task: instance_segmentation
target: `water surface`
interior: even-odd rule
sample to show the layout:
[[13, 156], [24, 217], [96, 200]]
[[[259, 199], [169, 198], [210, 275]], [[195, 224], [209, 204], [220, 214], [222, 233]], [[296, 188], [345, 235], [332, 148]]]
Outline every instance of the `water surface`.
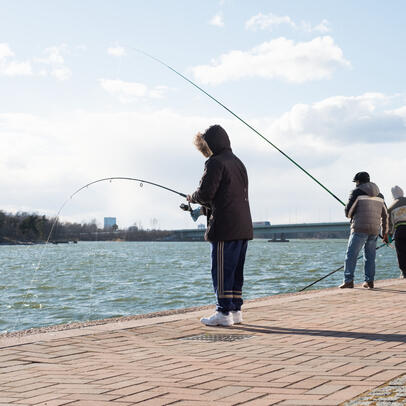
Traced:
[[[20, 330], [33, 327], [145, 313], [214, 303], [210, 272], [210, 244], [203, 242], [80, 242], [75, 244], [20, 246], [0, 246], [0, 332]], [[270, 243], [265, 240], [255, 240], [249, 243], [245, 271], [244, 298], [249, 299], [289, 292], [294, 292], [342, 265], [347, 242], [346, 240], [294, 240], [288, 243]], [[397, 278], [399, 274], [395, 251], [384, 246], [377, 253], [377, 279]], [[338, 285], [342, 281], [343, 273], [339, 271], [311, 288], [316, 289]], [[362, 260], [356, 269], [356, 283], [363, 280]]]

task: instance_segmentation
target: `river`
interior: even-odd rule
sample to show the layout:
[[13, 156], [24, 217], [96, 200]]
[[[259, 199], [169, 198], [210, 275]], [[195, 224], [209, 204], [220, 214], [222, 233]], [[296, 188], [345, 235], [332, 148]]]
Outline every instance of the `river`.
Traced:
[[[56, 324], [100, 319], [202, 305], [213, 304], [214, 300], [210, 274], [210, 244], [203, 242], [81, 242], [74, 244], [19, 246], [0, 246], [0, 333]], [[342, 265], [346, 247], [347, 240], [294, 240], [287, 243], [270, 243], [265, 240], [254, 240], [249, 243], [245, 271], [244, 298], [249, 299], [296, 291]], [[395, 250], [384, 247], [377, 252], [377, 266], [376, 279], [398, 278], [399, 274]], [[343, 273], [339, 271], [311, 288], [318, 289], [337, 285], [342, 281]], [[356, 283], [363, 280], [362, 259], [356, 269]]]

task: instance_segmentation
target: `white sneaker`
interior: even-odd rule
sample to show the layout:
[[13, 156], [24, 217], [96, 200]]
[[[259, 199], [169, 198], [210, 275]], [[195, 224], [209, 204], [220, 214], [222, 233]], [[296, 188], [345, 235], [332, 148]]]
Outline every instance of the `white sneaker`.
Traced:
[[233, 319], [234, 324], [241, 324], [243, 322], [242, 311], [231, 311], [231, 312]]
[[231, 312], [230, 311], [228, 315], [226, 315], [220, 312], [216, 311], [214, 314], [209, 317], [205, 318], [201, 318], [200, 321], [204, 324], [208, 326], [218, 326], [216, 325], [225, 326], [231, 326], [234, 324], [233, 319]]

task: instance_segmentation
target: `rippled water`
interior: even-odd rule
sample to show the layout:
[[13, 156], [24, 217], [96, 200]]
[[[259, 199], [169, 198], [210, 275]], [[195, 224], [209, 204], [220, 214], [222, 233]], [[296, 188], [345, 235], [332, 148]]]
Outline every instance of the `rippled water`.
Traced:
[[[203, 242], [81, 242], [77, 244], [22, 246], [0, 246], [0, 332], [19, 330], [32, 327], [145, 313], [214, 303], [210, 273], [210, 244]], [[287, 292], [294, 292], [342, 265], [347, 242], [343, 240], [295, 240], [288, 243], [269, 243], [265, 240], [254, 240], [249, 243], [245, 271], [244, 298], [249, 299]], [[376, 279], [397, 278], [399, 274], [394, 250], [384, 247], [377, 252], [377, 270]], [[315, 285], [312, 289], [334, 286], [342, 282], [342, 270]], [[362, 261], [359, 261], [356, 273], [356, 281], [361, 282], [363, 278]], [[41, 264], [37, 272], [38, 264], [41, 258]]]

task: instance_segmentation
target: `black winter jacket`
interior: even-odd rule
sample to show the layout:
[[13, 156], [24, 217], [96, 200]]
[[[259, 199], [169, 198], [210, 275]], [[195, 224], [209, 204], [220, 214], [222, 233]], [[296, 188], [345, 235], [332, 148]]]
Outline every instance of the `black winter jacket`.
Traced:
[[253, 238], [253, 229], [248, 197], [248, 178], [245, 166], [232, 152], [229, 138], [225, 130], [220, 125], [214, 125], [208, 129], [203, 137], [214, 154], [205, 162], [205, 169], [198, 189], [192, 194], [192, 201], [203, 205], [208, 208], [208, 224], [205, 236], [206, 240], [213, 241], [247, 240]]

